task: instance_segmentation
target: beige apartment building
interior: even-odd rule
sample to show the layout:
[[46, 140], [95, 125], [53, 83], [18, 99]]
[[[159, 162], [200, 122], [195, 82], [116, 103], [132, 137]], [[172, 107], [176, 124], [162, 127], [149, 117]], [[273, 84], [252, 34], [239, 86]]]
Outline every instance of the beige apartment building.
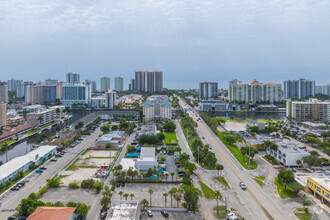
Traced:
[[3, 126], [7, 125], [7, 103], [3, 102], [0, 102], [0, 127]]
[[267, 102], [271, 103], [278, 102], [282, 100], [282, 84], [276, 84], [272, 82], [265, 83], [261, 83], [254, 79], [251, 83], [245, 84], [244, 84], [240, 81], [236, 82], [238, 83], [230, 84], [229, 87], [228, 96], [230, 101], [236, 102], [253, 103]]
[[297, 121], [300, 122], [311, 121], [330, 122], [330, 102], [328, 101], [323, 102], [316, 99], [311, 98], [307, 101], [288, 101], [286, 105], [286, 107], [287, 117]]
[[27, 120], [27, 124], [30, 124], [36, 127], [38, 126], [42, 126], [43, 125], [48, 124], [54, 121], [56, 117], [56, 110], [54, 109], [48, 109], [46, 110], [32, 113], [28, 113], [26, 116]]

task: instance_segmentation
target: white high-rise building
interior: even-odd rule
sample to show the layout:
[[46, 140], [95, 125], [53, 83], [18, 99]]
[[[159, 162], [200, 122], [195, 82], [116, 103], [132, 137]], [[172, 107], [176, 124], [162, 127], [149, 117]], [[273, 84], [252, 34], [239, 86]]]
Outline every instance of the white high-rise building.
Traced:
[[10, 79], [12, 80], [8, 80], [7, 84], [8, 82], [8, 90], [9, 92], [14, 91], [16, 91], [17, 83], [22, 82], [22, 80], [18, 80]]
[[62, 105], [68, 106], [72, 107], [71, 106], [75, 104], [79, 105], [86, 104], [84, 105], [89, 105], [91, 100], [91, 89], [90, 85], [86, 85], [79, 83], [64, 83], [62, 86], [62, 97], [61, 101]]
[[230, 101], [236, 102], [253, 103], [260, 103], [267, 102], [271, 103], [278, 102], [282, 100], [282, 85], [280, 84], [275, 84], [272, 82], [265, 83], [261, 83], [254, 79], [251, 83], [245, 84], [239, 81], [235, 84], [230, 84], [229, 87], [228, 96]]
[[105, 107], [109, 109], [113, 109], [116, 104], [116, 92], [115, 92], [111, 90], [109, 90], [109, 91], [105, 93]]
[[132, 83], [131, 84], [131, 90], [133, 87], [135, 91], [140, 91], [153, 93], [154, 92], [162, 92], [163, 90], [163, 72], [155, 70], [154, 71], [150, 71], [146, 70], [147, 71], [140, 70], [135, 72], [134, 87]]
[[90, 80], [85, 80], [85, 84], [84, 82], [85, 85], [90, 85], [91, 86], [91, 90], [93, 94], [97, 89], [96, 86], [96, 81]]
[[116, 77], [115, 80], [115, 90], [118, 91], [123, 91], [123, 88], [124, 82], [122, 77]]
[[110, 78], [105, 76], [106, 77], [102, 77], [101, 80], [101, 91], [103, 92], [107, 92], [110, 88]]

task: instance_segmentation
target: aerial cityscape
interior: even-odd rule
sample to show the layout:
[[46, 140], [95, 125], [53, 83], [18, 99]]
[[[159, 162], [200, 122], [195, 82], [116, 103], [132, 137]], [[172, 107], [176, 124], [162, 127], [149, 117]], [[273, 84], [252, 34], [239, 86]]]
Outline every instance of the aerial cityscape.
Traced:
[[330, 2], [324, 0], [261, 1], [198, 0], [184, 1], [160, 0], [77, 2], [30, 1], [22, 2], [11, 0], [0, 6], [0, 111], [0, 220], [136, 220], [140, 219], [229, 220], [330, 220], [330, 95], [329, 18]]

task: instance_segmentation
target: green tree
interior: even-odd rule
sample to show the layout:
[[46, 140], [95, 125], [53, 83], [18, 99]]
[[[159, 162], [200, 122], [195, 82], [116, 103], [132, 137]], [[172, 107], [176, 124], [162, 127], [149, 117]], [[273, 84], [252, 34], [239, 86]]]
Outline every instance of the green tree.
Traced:
[[175, 173], [173, 172], [170, 173], [172, 179], [172, 183], [174, 178]]
[[129, 195], [130, 194], [126, 193], [122, 196], [125, 198], [126, 201], [127, 199], [129, 196]]
[[16, 210], [17, 210], [19, 215], [22, 216], [29, 216], [36, 208], [40, 206], [44, 206], [46, 205], [43, 201], [39, 200], [35, 200], [30, 198], [24, 198], [26, 199], [22, 199], [20, 203], [17, 207]]
[[74, 213], [75, 213], [79, 215], [85, 215], [87, 214], [89, 210], [89, 206], [84, 203], [77, 203], [77, 205], [76, 209]]
[[60, 177], [54, 177], [46, 180], [47, 184], [48, 187], [52, 188], [56, 188], [60, 187], [61, 183], [61, 181]]
[[166, 209], [167, 199], [168, 193], [164, 193], [163, 195], [165, 200], [165, 207]]
[[161, 133], [157, 133], [157, 136], [160, 141], [161, 141], [165, 140], [165, 136], [164, 133], [160, 132]]
[[303, 162], [309, 166], [321, 166], [322, 164], [322, 160], [316, 156], [314, 155], [308, 155], [310, 156], [303, 157]]
[[284, 184], [284, 188], [286, 191], [286, 188], [287, 184], [293, 181], [294, 181], [294, 175], [292, 171], [282, 169], [282, 170], [279, 171], [278, 178], [278, 182], [282, 184]]
[[218, 177], [220, 180], [220, 170], [221, 172], [224, 168], [225, 167], [221, 164], [216, 164], [216, 168], [218, 172]]
[[301, 160], [297, 160], [296, 163], [298, 165], [298, 169], [302, 164]]
[[150, 203], [146, 200], [148, 199], [142, 199], [144, 200], [140, 200], [142, 201], [140, 202], [143, 208], [143, 212], [145, 210], [145, 206], [146, 208], [149, 204]]
[[193, 186], [193, 184], [188, 185], [186, 184], [182, 184], [179, 189], [179, 192], [183, 192], [183, 197], [185, 201], [184, 206], [187, 210], [191, 211], [195, 211], [198, 209], [198, 205], [199, 197], [203, 196], [202, 195], [201, 191]]
[[135, 195], [132, 193], [128, 196], [130, 196], [131, 200], [133, 199]]
[[177, 191], [177, 188], [174, 187], [170, 189], [169, 192], [168, 192], [171, 198], [171, 207], [173, 207], [172, 204], [172, 200]]
[[216, 190], [214, 194], [214, 199], [216, 200], [217, 204], [217, 216], [219, 216], [219, 212], [218, 205], [219, 200], [222, 200], [222, 195], [219, 190]]
[[100, 181], [96, 181], [93, 185], [94, 189], [98, 192], [96, 193], [99, 193], [103, 186], [101, 182]]
[[120, 198], [121, 201], [122, 199], [123, 191], [121, 191], [119, 192]]
[[176, 128], [176, 125], [172, 122], [166, 122], [163, 127], [164, 130], [168, 132], [174, 132]]
[[151, 189], [149, 189], [148, 192], [150, 195], [150, 206], [152, 206], [152, 204], [151, 195], [152, 195], [154, 191]]

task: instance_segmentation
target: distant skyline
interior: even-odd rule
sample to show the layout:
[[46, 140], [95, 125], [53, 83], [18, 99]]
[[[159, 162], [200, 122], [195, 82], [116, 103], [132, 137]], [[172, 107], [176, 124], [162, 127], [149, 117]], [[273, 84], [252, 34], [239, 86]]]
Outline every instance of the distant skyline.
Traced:
[[70, 1], [30, 0], [26, 1], [10, 0], [1, 2], [0, 13], [0, 80], [5, 81], [12, 78], [17, 79], [38, 81], [50, 78], [65, 80], [66, 72], [75, 72], [81, 74], [81, 81], [88, 79], [97, 81], [97, 87], [100, 88], [100, 77], [107, 76], [111, 78], [111, 88], [114, 88], [114, 77], [119, 76], [124, 77], [124, 88], [128, 90], [128, 84], [137, 69], [161, 70], [164, 74], [164, 88], [198, 88], [199, 82], [204, 80], [219, 82], [219, 88], [227, 88], [229, 80], [236, 78], [244, 82], [249, 82], [255, 79], [262, 82], [272, 81], [282, 84], [284, 80], [303, 78], [316, 80], [317, 84], [325, 84], [330, 82], [330, 13], [330, 1], [326, 0], [257, 1], [243, 0], [239, 1], [225, 0], [184, 0], [180, 1], [170, 0], [132, 0]]

